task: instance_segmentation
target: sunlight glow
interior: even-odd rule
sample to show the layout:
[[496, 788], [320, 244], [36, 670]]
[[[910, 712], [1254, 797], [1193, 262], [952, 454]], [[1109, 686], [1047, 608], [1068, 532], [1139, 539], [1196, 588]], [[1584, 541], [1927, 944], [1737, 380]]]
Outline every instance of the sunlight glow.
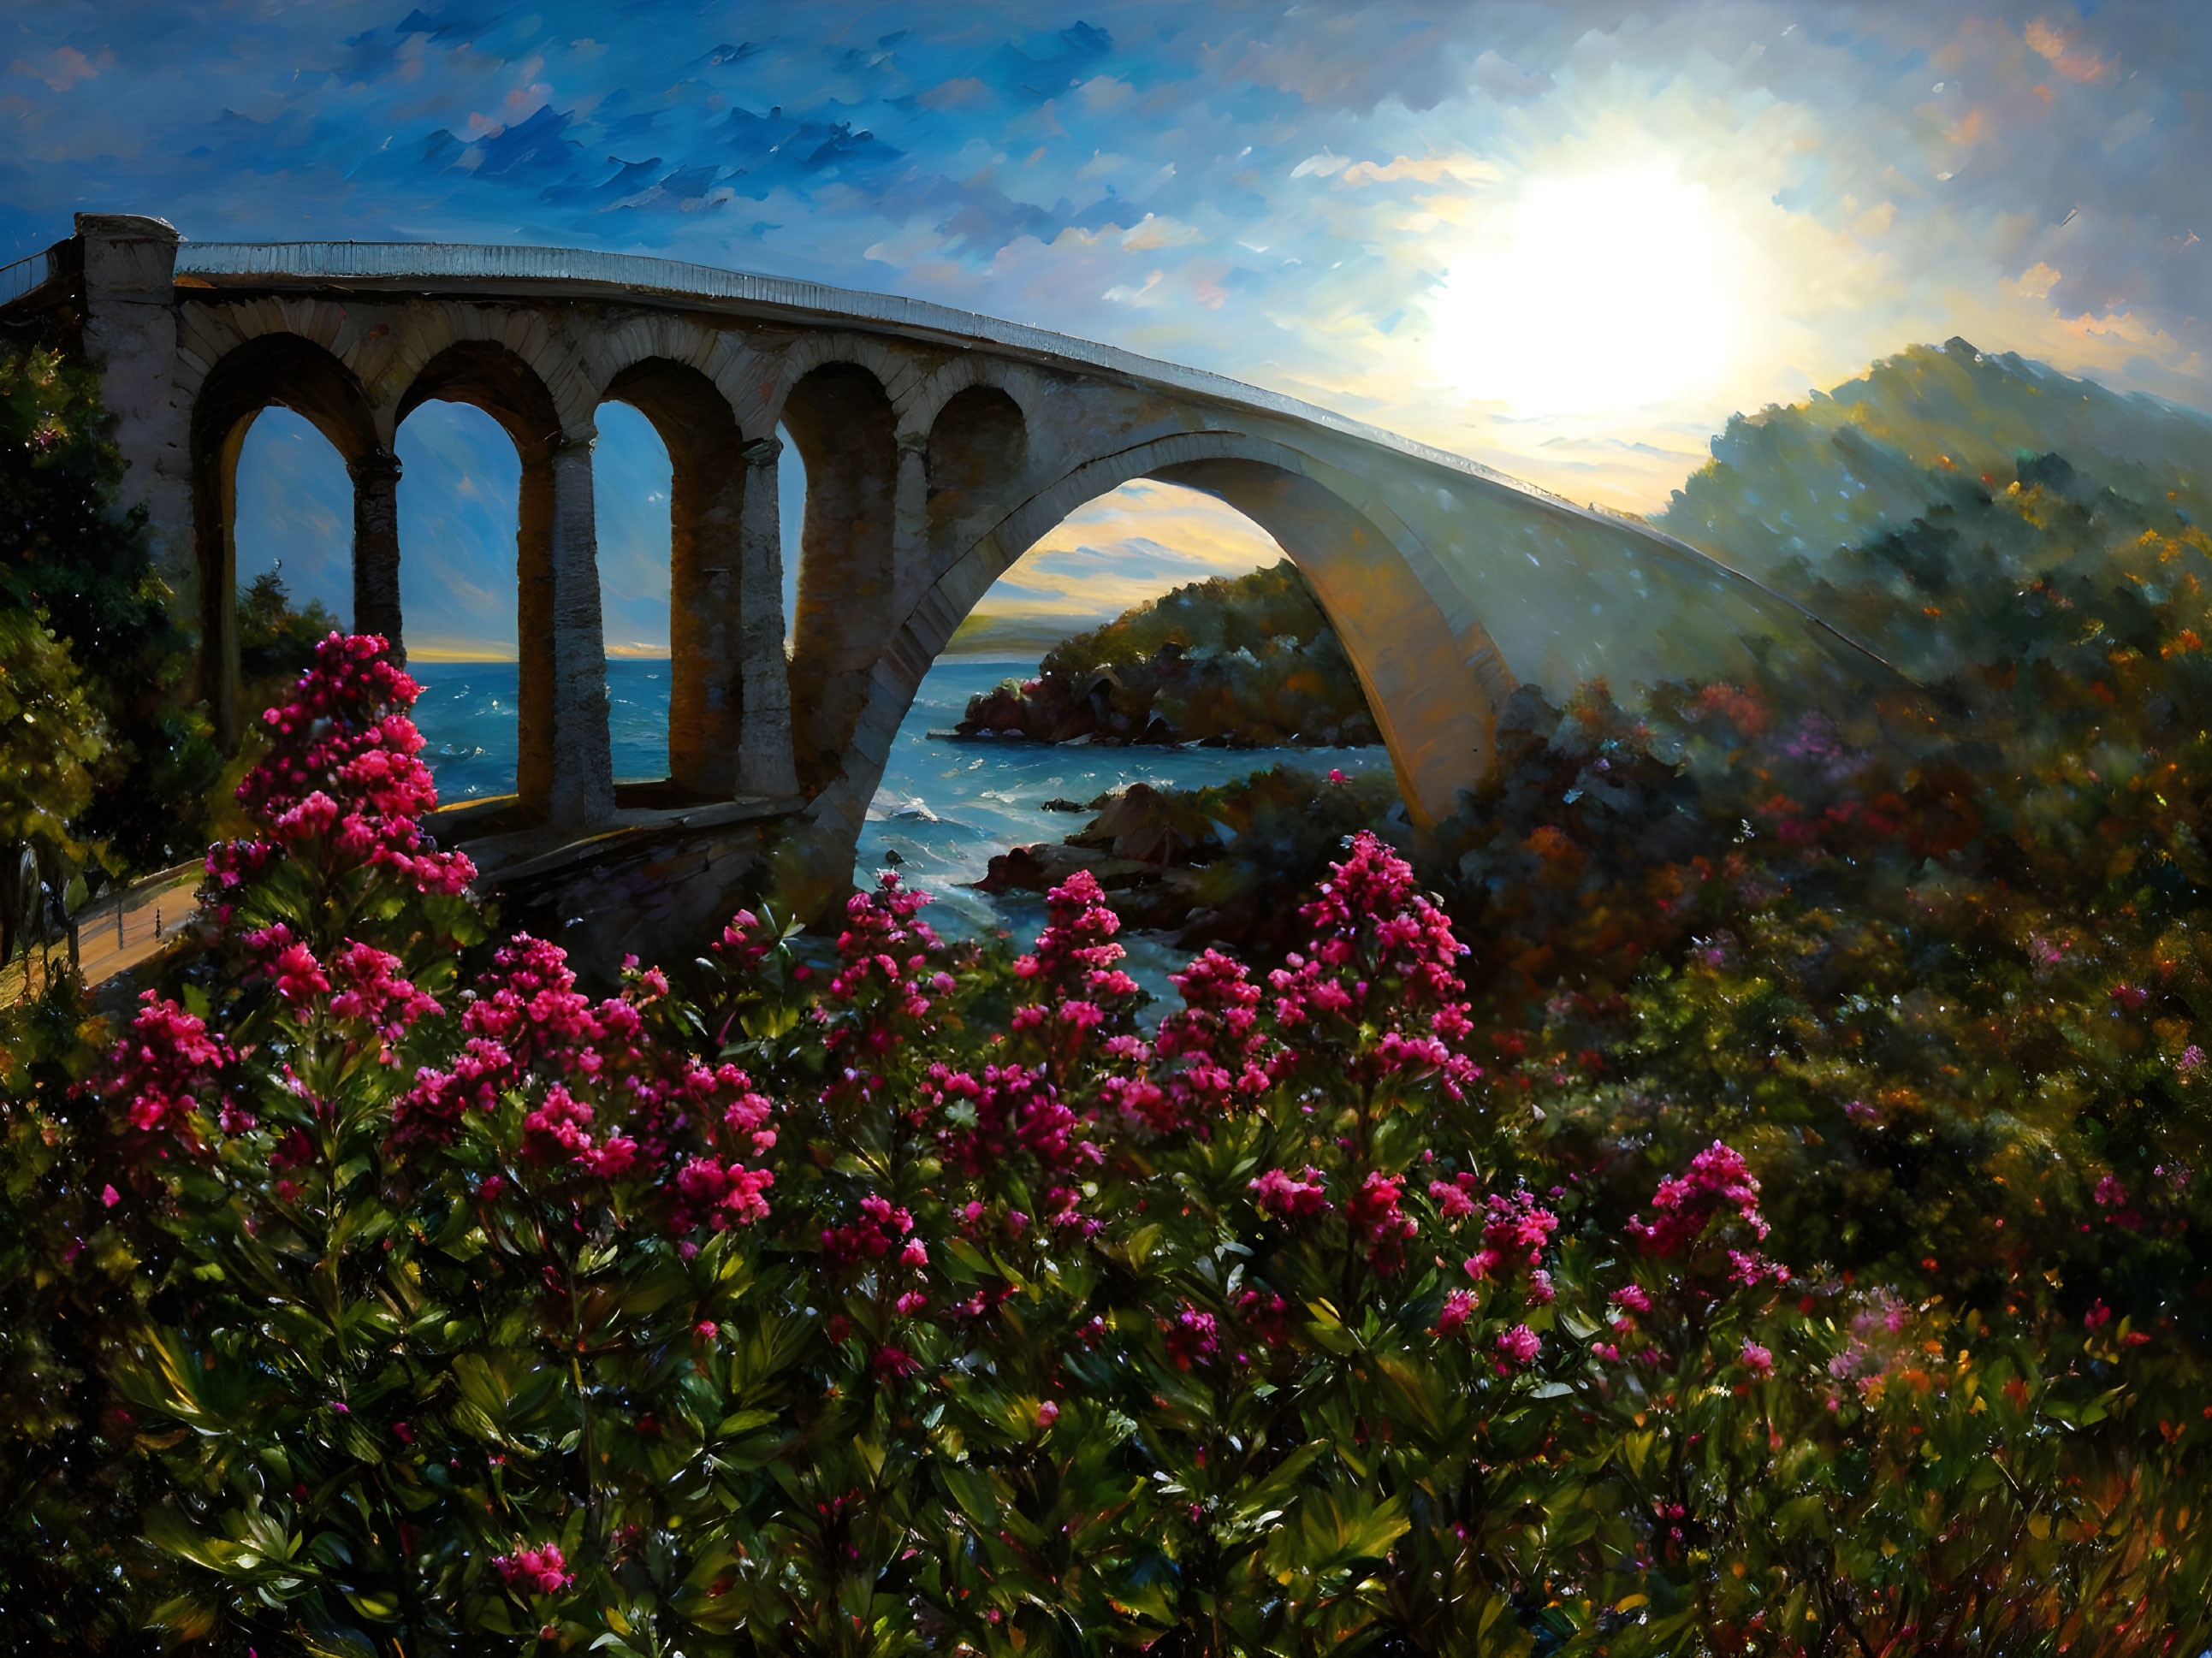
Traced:
[[1749, 250], [1700, 185], [1684, 183], [1669, 167], [1653, 167], [1535, 180], [1487, 223], [1451, 265], [1433, 313], [1432, 365], [1480, 400], [1504, 402], [1516, 416], [1613, 414], [1701, 392], [1725, 376], [1737, 345], [1741, 292]]

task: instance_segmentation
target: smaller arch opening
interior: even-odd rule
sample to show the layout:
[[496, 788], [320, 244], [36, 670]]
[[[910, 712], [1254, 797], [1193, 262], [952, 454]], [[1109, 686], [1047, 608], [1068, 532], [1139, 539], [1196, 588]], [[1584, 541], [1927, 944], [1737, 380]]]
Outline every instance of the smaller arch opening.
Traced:
[[1010, 395], [996, 386], [975, 386], [950, 398], [932, 425], [926, 451], [928, 531], [934, 540], [985, 501], [1002, 496], [1024, 468], [1027, 458], [1027, 424], [1020, 407]]
[[796, 655], [799, 619], [799, 583], [803, 558], [806, 485], [805, 465], [788, 427], [779, 424], [774, 435], [781, 446], [777, 464], [779, 534], [786, 660]]
[[541, 380], [523, 360], [505, 347], [484, 341], [463, 341], [446, 348], [425, 365], [401, 399], [397, 415], [401, 423], [428, 401], [469, 404], [488, 414], [505, 428], [526, 463], [559, 442], [562, 425], [558, 412]]
[[248, 712], [241, 674], [237, 551], [239, 467], [258, 417], [269, 408], [285, 409], [323, 435], [348, 465], [370, 457], [378, 448], [374, 422], [358, 381], [329, 351], [300, 336], [279, 333], [252, 338], [223, 356], [209, 373], [193, 404], [189, 440], [204, 686], [223, 746], [234, 747]]
[[557, 405], [537, 371], [514, 350], [488, 341], [463, 341], [444, 349], [422, 367], [399, 402], [402, 421], [430, 400], [471, 404], [489, 415], [507, 432], [521, 462], [516, 516], [517, 791], [525, 811], [564, 823], [590, 822], [612, 808], [612, 784], [607, 741], [605, 660], [593, 548], [588, 445], [570, 443]]
[[310, 420], [289, 409], [272, 406], [252, 419], [243, 437], [235, 480], [234, 579], [239, 592], [241, 668], [246, 684], [305, 666], [301, 653], [331, 627], [350, 632], [354, 600], [350, 554], [354, 489], [343, 457]]
[[399, 537], [405, 550], [399, 575], [402, 610], [410, 618], [409, 671], [424, 688], [415, 714], [428, 744], [423, 754], [445, 804], [507, 793], [516, 789], [520, 692], [517, 629], [517, 533], [522, 466], [511, 436], [492, 416], [468, 404], [435, 402], [417, 409], [398, 428], [394, 446], [403, 468], [397, 489]]
[[[616, 773], [636, 780], [666, 779], [678, 792], [726, 799], [739, 776], [745, 712], [744, 515], [747, 469], [735, 416], [715, 384], [694, 367], [665, 359], [648, 359], [628, 367], [610, 384], [599, 413], [601, 501], [614, 505], [612, 465], [626, 466], [633, 478], [620, 519], [602, 518], [601, 583], [607, 630]], [[649, 466], [636, 457], [658, 450], [660, 462]]]
[[662, 779], [670, 775], [669, 677], [671, 667], [673, 459], [654, 422], [637, 406], [611, 395], [593, 416], [599, 435], [592, 464], [599, 575], [607, 663], [612, 761], [618, 782]]

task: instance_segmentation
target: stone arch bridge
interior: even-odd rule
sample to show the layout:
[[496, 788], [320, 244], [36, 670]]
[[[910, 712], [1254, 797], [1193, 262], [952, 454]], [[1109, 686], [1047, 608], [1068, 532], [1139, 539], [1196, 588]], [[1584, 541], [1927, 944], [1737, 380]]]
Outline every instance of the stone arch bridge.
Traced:
[[[202, 685], [220, 730], [234, 739], [240, 719], [233, 531], [234, 471], [248, 427], [264, 408], [284, 405], [313, 422], [343, 456], [354, 483], [354, 627], [403, 641], [394, 440], [400, 422], [431, 398], [473, 404], [505, 428], [519, 456], [520, 802], [504, 818], [511, 876], [607, 858], [621, 831], [660, 831], [661, 886], [683, 887], [665, 843], [774, 817], [799, 829], [827, 879], [842, 881], [896, 732], [927, 667], [993, 581], [1075, 507], [1134, 478], [1161, 479], [1216, 495], [1259, 523], [1303, 569], [1358, 671], [1416, 826], [1440, 819], [1489, 765], [1494, 713], [1520, 679], [1636, 681], [1685, 656], [1723, 672], [1759, 638], [1805, 620], [1766, 591], [1639, 521], [1577, 506], [1454, 455], [1266, 391], [1089, 343], [913, 301], [635, 257], [532, 247], [358, 243], [198, 244], [157, 219], [82, 215], [76, 236], [27, 266], [0, 317], [60, 319], [98, 371], [126, 465], [126, 503], [146, 507], [176, 602], [199, 624]], [[591, 478], [595, 410], [610, 399], [631, 404], [655, 425], [672, 457], [670, 782], [643, 805], [619, 796], [611, 769]], [[798, 616], [787, 652], [776, 493], [779, 427], [794, 438], [807, 474]], [[643, 942], [672, 919], [617, 927]]]

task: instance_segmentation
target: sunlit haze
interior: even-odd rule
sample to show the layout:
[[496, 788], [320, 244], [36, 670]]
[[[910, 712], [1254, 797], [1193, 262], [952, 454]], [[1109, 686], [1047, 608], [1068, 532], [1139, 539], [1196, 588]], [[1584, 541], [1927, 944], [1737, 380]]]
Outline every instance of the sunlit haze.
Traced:
[[1705, 188], [1684, 184], [1663, 166], [1534, 181], [1503, 210], [1486, 216], [1453, 264], [1433, 311], [1432, 361], [1477, 400], [1498, 401], [1518, 415], [1625, 415], [1663, 399], [1695, 397], [1727, 379], [1739, 345], [1741, 276], [1748, 250], [1711, 210]]

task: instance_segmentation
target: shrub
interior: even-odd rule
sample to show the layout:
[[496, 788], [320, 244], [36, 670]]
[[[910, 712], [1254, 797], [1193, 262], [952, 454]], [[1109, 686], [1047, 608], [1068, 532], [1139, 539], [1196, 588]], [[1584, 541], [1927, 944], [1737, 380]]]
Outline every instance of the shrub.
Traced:
[[48, 1333], [98, 1327], [83, 1388], [33, 1374], [25, 1396], [95, 1410], [119, 1537], [103, 1583], [173, 1636], [273, 1649], [406, 1652], [472, 1644], [617, 1652], [1824, 1652], [2176, 1649], [2206, 1635], [2204, 1363], [2182, 1264], [2202, 1262], [2203, 1197], [2179, 1157], [2139, 1171], [2117, 1131], [2038, 1168], [2002, 1133], [1961, 1149], [1948, 1198], [1893, 1218], [1924, 1260], [1852, 1244], [1820, 1216], [1832, 1176], [1802, 1126], [1829, 1084], [1786, 1066], [1747, 1090], [1686, 1090], [1766, 1059], [1729, 1019], [1788, 1020], [1723, 957], [1650, 987], [1644, 1025], [1707, 1056], [1611, 1048], [1648, 1072], [1632, 1090], [1536, 1048], [1504, 1055], [1469, 1011], [1471, 955], [1396, 853], [1357, 835], [1301, 911], [1300, 946], [1263, 975], [1210, 950], [1175, 979], [1180, 1008], [1148, 1020], [1098, 890], [1083, 875], [1054, 892], [1035, 948], [1012, 958], [940, 941], [895, 876], [850, 900], [830, 971], [802, 962], [773, 918], [741, 913], [684, 983], [639, 966], [607, 999], [579, 995], [557, 947], [492, 934], [464, 892], [466, 861], [427, 843], [410, 683], [371, 641], [332, 639], [270, 726], [270, 750], [240, 792], [255, 832], [210, 852], [198, 963], [145, 1001], [83, 1091], [58, 1062], [15, 1085], [13, 1149], [61, 1147], [70, 1243], [38, 1266], [80, 1287], [31, 1304]]

